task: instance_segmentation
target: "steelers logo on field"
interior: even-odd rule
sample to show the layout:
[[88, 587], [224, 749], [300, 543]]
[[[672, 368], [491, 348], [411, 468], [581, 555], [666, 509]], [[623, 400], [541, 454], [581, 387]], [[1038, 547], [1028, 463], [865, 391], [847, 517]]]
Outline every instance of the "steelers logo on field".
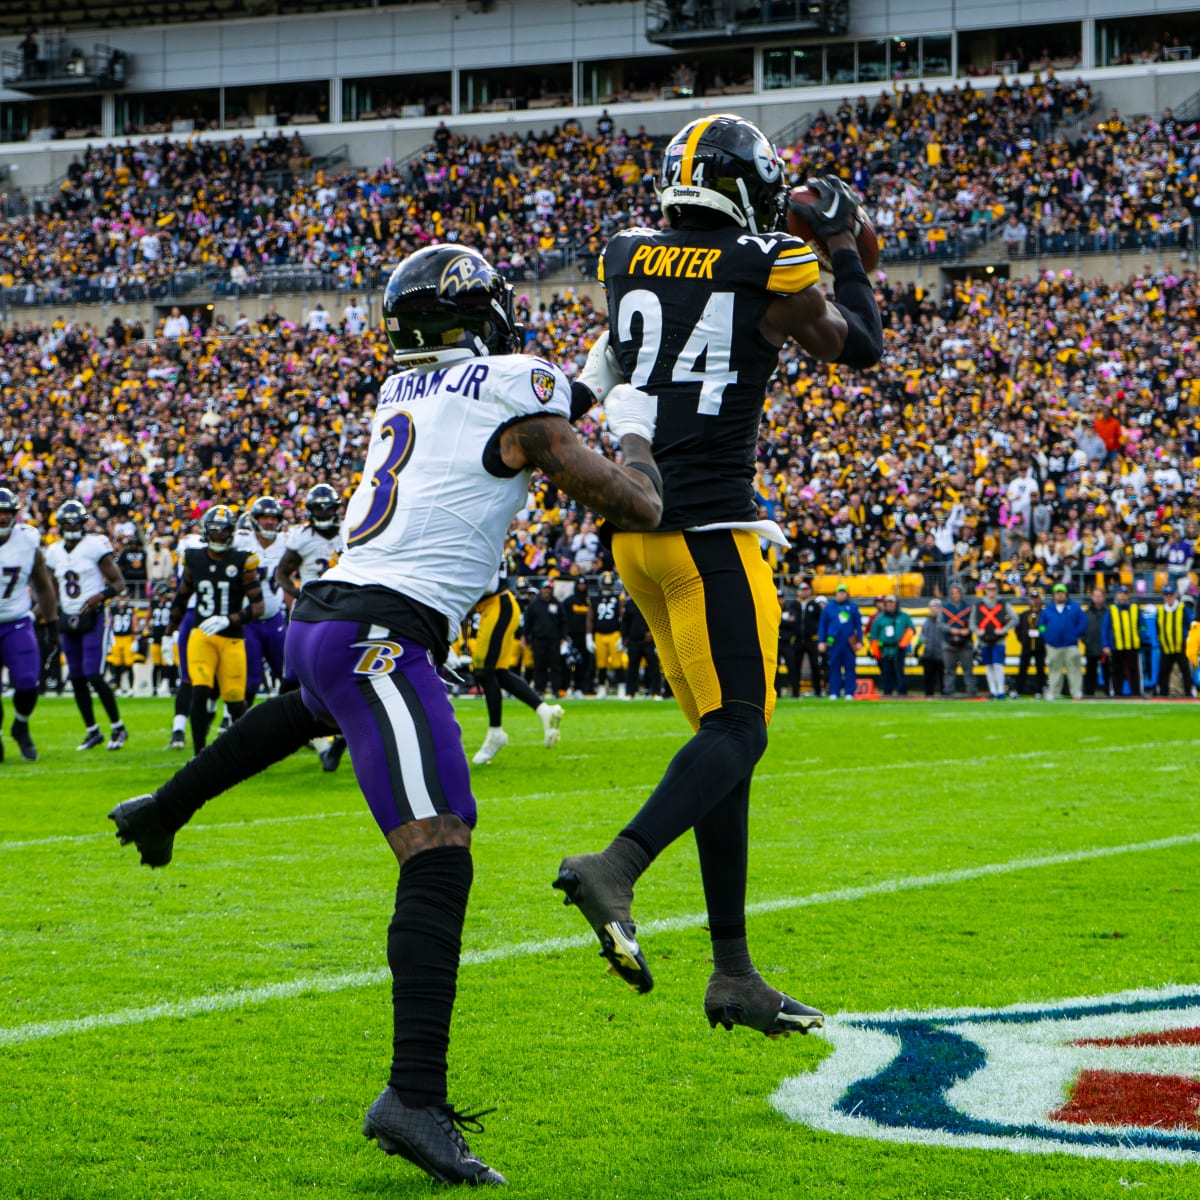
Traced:
[[490, 274], [486, 262], [478, 255], [464, 253], [451, 260], [444, 269], [439, 284], [439, 292], [448, 297], [453, 297], [463, 292], [477, 290], [487, 291], [490, 285]]
[[889, 1142], [1200, 1164], [1200, 985], [992, 1009], [964, 1009], [909, 1013], [844, 1014], [827, 1020], [823, 1035], [834, 1048], [814, 1073], [790, 1077], [771, 1098], [775, 1107], [792, 1120], [823, 1131]]
[[531, 372], [531, 386], [534, 394], [538, 401], [544, 405], [550, 402], [554, 395], [556, 384], [555, 376], [550, 371], [540, 368], [534, 368]]

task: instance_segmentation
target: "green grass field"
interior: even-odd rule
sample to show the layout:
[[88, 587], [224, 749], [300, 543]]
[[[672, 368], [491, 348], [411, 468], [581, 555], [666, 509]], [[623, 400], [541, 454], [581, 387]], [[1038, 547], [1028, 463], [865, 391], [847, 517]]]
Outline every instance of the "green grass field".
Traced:
[[[0, 1199], [275, 1200], [303, 1196], [359, 1200], [443, 1192], [407, 1163], [383, 1155], [359, 1133], [362, 1114], [386, 1080], [392, 1030], [384, 948], [396, 870], [347, 769], [329, 777], [307, 752], [206, 806], [177, 840], [174, 863], [152, 873], [116, 843], [105, 815], [114, 802], [151, 788], [181, 762], [166, 752], [167, 701], [125, 701], [132, 741], [120, 754], [74, 752], [82, 727], [70, 702], [47, 700], [34, 715], [42, 762], [22, 764], [8, 738], [0, 786]], [[763, 975], [798, 998], [836, 1014], [1031, 1004], [1200, 982], [1196, 708], [1182, 704], [835, 704], [810, 700], [781, 704], [753, 793], [750, 944]], [[641, 998], [604, 973], [590, 931], [549, 886], [563, 853], [602, 848], [657, 780], [686, 731], [674, 704], [595, 702], [570, 705], [560, 748], [544, 751], [536, 718], [509, 701], [510, 747], [474, 776], [481, 816], [451, 1055], [451, 1099], [465, 1110], [497, 1106], [470, 1144], [509, 1179], [511, 1196], [549, 1198], [1056, 1198], [1200, 1196], [1200, 1165], [890, 1143], [817, 1130], [785, 1118], [770, 1101], [784, 1080], [812, 1075], [831, 1052], [827, 1037], [779, 1039], [709, 1029], [700, 1003], [711, 966], [694, 850], [687, 838], [667, 851], [640, 884], [634, 909], [657, 988]], [[483, 705], [459, 704], [468, 749], [483, 738]], [[1200, 1077], [1200, 1046], [1175, 1059]]]

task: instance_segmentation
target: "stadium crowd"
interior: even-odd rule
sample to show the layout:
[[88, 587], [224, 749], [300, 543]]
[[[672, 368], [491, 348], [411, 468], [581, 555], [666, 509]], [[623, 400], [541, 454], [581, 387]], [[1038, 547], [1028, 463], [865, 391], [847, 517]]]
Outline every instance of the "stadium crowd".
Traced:
[[[265, 134], [258, 141], [130, 143], [88, 148], [53, 195], [28, 216], [9, 218], [0, 229], [0, 287], [14, 303], [162, 298], [203, 284], [219, 294], [241, 294], [300, 284], [350, 290], [379, 284], [399, 257], [435, 240], [461, 241], [483, 250], [514, 280], [537, 279], [574, 261], [589, 276], [606, 238], [617, 227], [656, 221], [654, 140], [641, 128], [629, 134], [604, 113], [593, 131], [571, 123], [528, 133], [457, 134], [441, 123], [426, 149], [403, 163], [313, 171], [300, 135]], [[1087, 83], [1063, 84], [1051, 72], [985, 92], [966, 82], [943, 91], [905, 84], [870, 101], [863, 95], [813, 119], [798, 144], [782, 151], [795, 173], [837, 171], [863, 192], [887, 258], [953, 258], [991, 237], [999, 255], [1176, 247], [1184, 260], [1200, 205], [1200, 139], [1195, 122], [1179, 122], [1171, 112], [1130, 122], [1115, 112], [1094, 121]]]

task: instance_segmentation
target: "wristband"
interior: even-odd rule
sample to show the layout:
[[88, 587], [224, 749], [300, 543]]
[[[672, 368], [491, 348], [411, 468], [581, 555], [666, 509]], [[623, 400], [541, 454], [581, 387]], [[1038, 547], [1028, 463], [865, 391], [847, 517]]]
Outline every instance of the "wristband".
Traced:
[[637, 471], [645, 476], [650, 480], [660, 499], [663, 495], [663, 488], [661, 476], [656, 468], [647, 463], [639, 462], [627, 462], [623, 464], [626, 469]]
[[570, 422], [575, 423], [597, 404], [596, 398], [589, 387], [578, 380], [574, 380], [571, 384]]
[[842, 351], [836, 361], [855, 368], [865, 368], [876, 364], [883, 354], [882, 321], [873, 290], [856, 249], [842, 249], [835, 252], [832, 257], [836, 306], [847, 322], [847, 335]]

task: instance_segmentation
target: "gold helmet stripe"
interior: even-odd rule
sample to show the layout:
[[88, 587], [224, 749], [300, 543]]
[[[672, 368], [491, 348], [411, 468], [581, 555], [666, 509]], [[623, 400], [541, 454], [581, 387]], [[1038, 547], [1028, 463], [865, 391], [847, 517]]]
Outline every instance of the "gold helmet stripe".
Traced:
[[681, 165], [680, 182], [682, 186], [693, 186], [692, 172], [694, 157], [699, 140], [715, 121], [717, 117], [711, 117], [706, 119], [698, 120], [694, 125], [687, 139]]

